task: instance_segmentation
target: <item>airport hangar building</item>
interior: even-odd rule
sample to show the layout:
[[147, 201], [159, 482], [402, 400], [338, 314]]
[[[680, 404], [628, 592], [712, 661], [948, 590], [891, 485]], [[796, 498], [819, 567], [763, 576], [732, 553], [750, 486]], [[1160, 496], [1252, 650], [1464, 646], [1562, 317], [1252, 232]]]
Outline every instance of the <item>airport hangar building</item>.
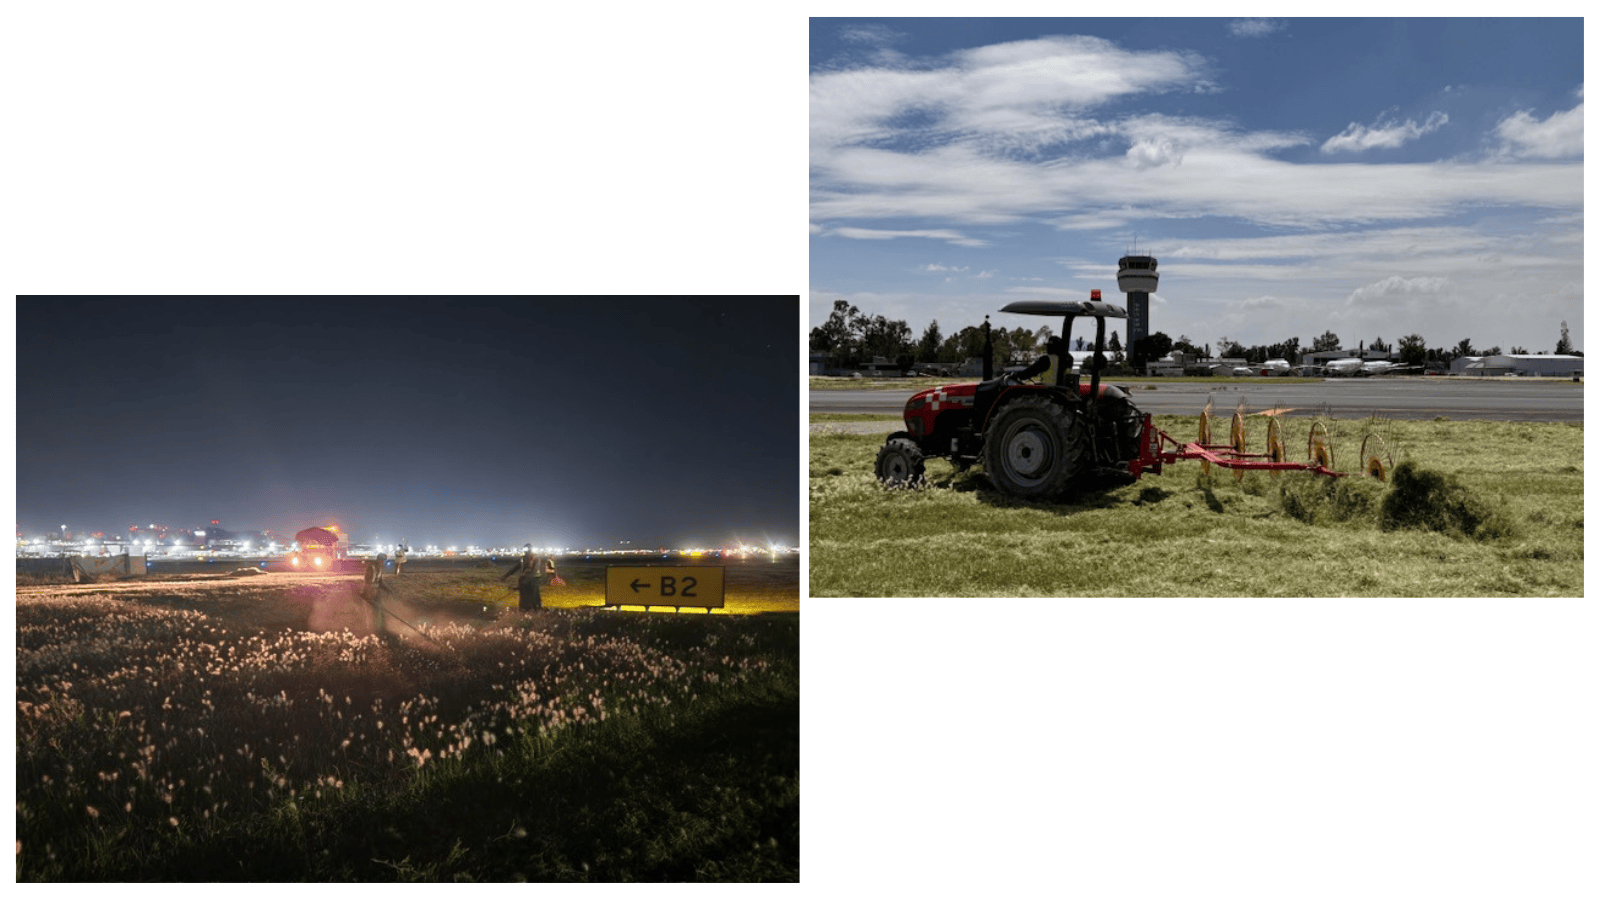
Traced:
[[1567, 355], [1507, 355], [1498, 355], [1475, 357], [1462, 357], [1451, 362], [1451, 375], [1485, 376], [1506, 375], [1545, 377], [1568, 377], [1581, 376], [1583, 369], [1583, 357]]

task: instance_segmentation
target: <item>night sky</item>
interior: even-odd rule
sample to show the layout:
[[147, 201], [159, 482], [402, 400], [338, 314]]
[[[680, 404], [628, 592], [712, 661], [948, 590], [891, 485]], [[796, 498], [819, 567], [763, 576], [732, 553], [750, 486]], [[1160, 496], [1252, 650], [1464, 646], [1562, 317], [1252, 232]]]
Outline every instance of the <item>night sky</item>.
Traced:
[[500, 546], [721, 546], [733, 541], [795, 543], [799, 540], [799, 298], [670, 297], [621, 299], [585, 296], [549, 298], [282, 299], [261, 297], [72, 299], [23, 297], [17, 301], [17, 516], [24, 535], [98, 531], [126, 534], [130, 524], [202, 529], [215, 519], [227, 530], [294, 532], [335, 521], [355, 542]]

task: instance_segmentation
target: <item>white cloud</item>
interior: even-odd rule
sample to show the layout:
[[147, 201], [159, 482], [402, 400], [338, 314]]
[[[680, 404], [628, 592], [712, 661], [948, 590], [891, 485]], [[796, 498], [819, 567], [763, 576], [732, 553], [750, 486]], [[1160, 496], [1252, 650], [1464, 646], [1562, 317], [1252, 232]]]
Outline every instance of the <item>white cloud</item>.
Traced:
[[812, 165], [828, 165], [833, 150], [868, 145], [890, 138], [919, 140], [934, 145], [974, 141], [1000, 149], [1027, 151], [1049, 144], [1081, 140], [1102, 135], [1108, 126], [1082, 118], [1078, 112], [1132, 94], [1180, 89], [1200, 84], [1205, 63], [1198, 55], [1186, 52], [1125, 50], [1103, 39], [1083, 36], [1055, 36], [956, 51], [932, 67], [912, 69], [885, 65], [814, 73], [810, 78]]
[[[978, 322], [1007, 302], [1006, 286], [1028, 284], [1040, 295], [1079, 297], [1115, 286], [1113, 261], [1134, 231], [1162, 263], [1159, 330], [1210, 341], [1225, 333], [1248, 345], [1336, 331], [1350, 341], [1419, 332], [1437, 347], [1470, 335], [1477, 343], [1552, 345], [1558, 321], [1569, 320], [1581, 348], [1582, 230], [1581, 90], [1574, 109], [1550, 115], [1535, 109], [1512, 114], [1486, 135], [1487, 156], [1426, 163], [1363, 163], [1337, 153], [1400, 146], [1467, 118], [1438, 112], [1399, 122], [1392, 111], [1334, 136], [1246, 130], [1233, 120], [1132, 113], [1103, 117], [1097, 104], [1157, 91], [1205, 90], [1204, 62], [1179, 54], [1133, 54], [1096, 40], [1055, 38], [966, 51], [913, 68], [902, 65], [813, 75], [811, 212], [814, 236], [877, 240], [911, 237], [990, 249], [949, 288], [918, 277], [927, 291], [861, 296], [860, 305], [920, 329], [935, 315], [944, 327]], [[1049, 279], [1032, 277], [1057, 250], [1034, 252], [1029, 228], [1043, 225], [1073, 250]], [[1084, 62], [1133, 70], [1157, 60], [1168, 68], [1066, 84], [1072, 72], [1088, 77]], [[1225, 233], [1240, 234], [1265, 225], [1271, 236], [1162, 240], [1160, 234], [1203, 235], [1213, 220], [1234, 220]]]
[[1402, 123], [1386, 122], [1382, 118], [1371, 128], [1352, 122], [1344, 132], [1327, 140], [1321, 147], [1322, 153], [1355, 152], [1376, 148], [1394, 148], [1434, 131], [1448, 123], [1448, 115], [1439, 111], [1433, 111], [1424, 123], [1419, 124], [1414, 120], [1409, 119]]
[[1155, 167], [1181, 164], [1184, 150], [1176, 142], [1169, 140], [1142, 140], [1131, 146], [1125, 156], [1135, 169], [1143, 170]]
[[1397, 275], [1392, 275], [1379, 281], [1359, 287], [1348, 296], [1345, 305], [1351, 307], [1365, 306], [1392, 307], [1398, 302], [1411, 299], [1415, 295], [1437, 295], [1451, 290], [1452, 282], [1448, 277], [1435, 276], [1410, 278]]
[[910, 230], [887, 230], [852, 227], [839, 227], [825, 230], [822, 236], [837, 236], [855, 239], [884, 240], [906, 237], [911, 237], [943, 240], [954, 245], [976, 247], [986, 246], [988, 242], [983, 240], [968, 238], [958, 232], [944, 229]]
[[1073, 230], [1096, 231], [1124, 226], [1131, 221], [1132, 217], [1119, 214], [1114, 210], [1068, 215], [1049, 220], [1048, 224], [1059, 230]]
[[1282, 30], [1287, 24], [1286, 20], [1269, 18], [1241, 18], [1232, 20], [1228, 24], [1229, 32], [1235, 37], [1264, 37]]
[[[811, 79], [811, 215], [817, 220], [842, 222], [909, 218], [941, 223], [999, 224], [1044, 217], [1063, 229], [1103, 226], [1114, 220], [1207, 216], [1231, 217], [1259, 224], [1324, 228], [1331, 224], [1412, 219], [1445, 214], [1466, 205], [1519, 204], [1569, 210], [1581, 203], [1582, 164], [1517, 166], [1512, 159], [1437, 164], [1325, 165], [1286, 162], [1273, 152], [1309, 143], [1303, 134], [1243, 130], [1226, 121], [1138, 114], [1104, 122], [1087, 115], [1096, 104], [1145, 92], [1194, 90], [1205, 80], [1205, 62], [1187, 53], [1127, 51], [1094, 37], [1053, 37], [964, 50], [917, 69], [882, 66], [814, 73]], [[1324, 144], [1326, 150], [1397, 145], [1445, 125], [1449, 116], [1437, 111], [1424, 120], [1356, 125]], [[956, 232], [835, 231], [826, 233], [865, 238], [920, 236], [975, 247], [986, 243]], [[1525, 134], [1518, 121], [1507, 126], [1507, 136]]]
[[1519, 111], [1496, 125], [1495, 134], [1502, 141], [1500, 151], [1502, 155], [1517, 158], [1577, 158], [1583, 155], [1583, 105], [1581, 102], [1571, 110], [1554, 113], [1542, 121], [1536, 119], [1527, 111]]
[[885, 26], [879, 25], [866, 24], [846, 27], [839, 30], [838, 35], [841, 39], [848, 42], [872, 44], [876, 45], [889, 43], [899, 37], [899, 33]]
[[968, 147], [950, 147], [914, 154], [860, 148], [837, 155], [833, 171], [839, 186], [813, 182], [812, 215], [823, 220], [925, 216], [943, 222], [1004, 223], [1036, 216], [1048, 217], [1067, 228], [1104, 208], [1122, 218], [1224, 216], [1262, 224], [1326, 228], [1331, 224], [1413, 219], [1446, 214], [1464, 205], [1503, 204], [1546, 206], [1553, 211], [1578, 207], [1582, 200], [1582, 162], [1529, 165], [1501, 162], [1366, 165], [1290, 163], [1242, 149], [1217, 128], [1204, 143], [1182, 145], [1182, 165], [1153, 166], [1131, 178], [1129, 158], [1063, 160], [1046, 165], [987, 158]]
[[[1391, 341], [1404, 334], [1421, 333], [1432, 346], [1447, 346], [1466, 336], [1481, 344], [1553, 346], [1559, 321], [1568, 320], [1580, 350], [1583, 301], [1581, 219], [1532, 226], [1521, 220], [1498, 233], [1468, 226], [1404, 227], [1152, 243], [1147, 249], [1161, 260], [1162, 290], [1152, 297], [1154, 330], [1214, 342], [1223, 333], [1249, 346], [1300, 337], [1302, 345], [1332, 329], [1351, 345], [1380, 335]], [[1002, 277], [1003, 284], [969, 275], [961, 292], [895, 294], [857, 304], [921, 330], [934, 315], [943, 325], [978, 322], [1017, 296], [1082, 297], [1097, 286], [1115, 296], [1114, 265], [1101, 260], [1061, 259], [1063, 277], [1049, 279]]]
[[926, 271], [933, 272], [944, 272], [948, 271], [955, 272], [963, 272], [968, 271], [970, 267], [966, 266], [958, 267], [947, 267], [941, 264], [928, 264], [925, 268]]

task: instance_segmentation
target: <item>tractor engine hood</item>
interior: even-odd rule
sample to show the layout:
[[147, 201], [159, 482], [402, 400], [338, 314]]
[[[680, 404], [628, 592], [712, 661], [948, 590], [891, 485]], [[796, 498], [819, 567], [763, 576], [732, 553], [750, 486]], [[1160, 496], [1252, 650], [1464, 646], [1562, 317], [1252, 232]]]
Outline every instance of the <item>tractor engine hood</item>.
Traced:
[[906, 402], [905, 411], [907, 417], [924, 412], [936, 413], [940, 411], [959, 408], [971, 409], [978, 383], [964, 383], [948, 385], [926, 389], [915, 394]]
[[[942, 414], [977, 412], [979, 388], [992, 392], [984, 398], [983, 407], [985, 412], [995, 400], [996, 395], [1013, 391], [1065, 391], [1066, 389], [1030, 383], [1004, 382], [998, 379], [989, 382], [952, 384], [923, 390], [910, 397], [905, 405], [903, 417], [909, 433], [918, 438], [933, 434], [938, 428], [937, 421]], [[1097, 399], [1127, 398], [1127, 394], [1115, 386], [1102, 383], [1099, 387]], [[1078, 397], [1089, 400], [1091, 387], [1087, 382], [1078, 385]], [[981, 427], [982, 423], [973, 423]]]
[[926, 389], [915, 394], [907, 401], [904, 411], [904, 420], [910, 433], [919, 438], [933, 433], [936, 427], [936, 421], [940, 414], [952, 411], [971, 412], [974, 408], [977, 383], [962, 383]]

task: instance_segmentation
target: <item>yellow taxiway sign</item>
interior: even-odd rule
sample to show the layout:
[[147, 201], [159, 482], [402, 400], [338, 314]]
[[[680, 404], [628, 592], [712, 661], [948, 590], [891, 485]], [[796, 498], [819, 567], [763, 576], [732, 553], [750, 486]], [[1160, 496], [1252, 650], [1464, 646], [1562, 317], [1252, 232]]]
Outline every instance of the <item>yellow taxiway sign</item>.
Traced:
[[698, 566], [662, 566], [628, 567], [613, 566], [606, 569], [606, 606], [660, 606], [722, 608], [724, 604], [724, 569], [720, 567]]

